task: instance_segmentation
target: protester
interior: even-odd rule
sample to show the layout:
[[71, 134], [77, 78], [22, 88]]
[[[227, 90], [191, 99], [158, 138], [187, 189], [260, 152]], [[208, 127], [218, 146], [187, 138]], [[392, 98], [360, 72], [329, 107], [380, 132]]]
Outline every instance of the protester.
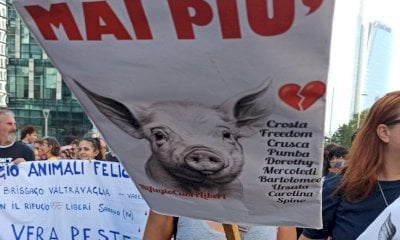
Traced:
[[119, 159], [118, 158], [110, 148], [110, 151], [106, 153], [106, 157], [105, 159], [106, 161], [115, 162], [119, 162]]
[[64, 141], [65, 145], [70, 145], [73, 143], [71, 142], [78, 141], [79, 141], [79, 137], [72, 135], [68, 135], [64, 137]]
[[328, 238], [352, 240], [357, 238], [381, 212], [400, 195], [400, 163], [399, 159], [400, 153], [400, 90], [385, 95], [373, 105], [357, 134], [352, 144], [345, 167], [340, 174], [325, 180], [322, 195], [323, 200], [322, 207], [323, 229], [304, 229], [301, 240], [314, 239], [324, 239]]
[[76, 139], [74, 140], [70, 143], [71, 148], [70, 151], [71, 160], [72, 159], [79, 159], [79, 141], [80, 140]]
[[99, 138], [94, 138], [88, 137], [80, 140], [79, 145], [79, 159], [86, 160], [102, 160], [106, 157], [103, 157], [100, 148], [101, 148]]
[[71, 152], [72, 152], [71, 150], [72, 146], [70, 145], [64, 145], [66, 146], [62, 146], [60, 150], [60, 155], [59, 159], [72, 159], [71, 156]]
[[347, 148], [346, 148], [342, 146], [336, 146], [331, 149], [328, 155], [329, 163], [329, 167], [327, 175], [326, 174], [325, 179], [333, 176], [339, 173], [344, 165], [347, 157], [348, 152]]
[[35, 157], [37, 161], [38, 160], [46, 160], [47, 157], [46, 156], [43, 152], [42, 146], [43, 144], [43, 140], [41, 139], [36, 139], [33, 145], [33, 149], [34, 147], [37, 151], [37, 155], [39, 156]]
[[30, 125], [28, 125], [23, 128], [22, 128], [21, 132], [20, 141], [21, 143], [25, 144], [31, 148], [37, 138], [37, 132], [34, 126]]
[[43, 154], [46, 156], [46, 160], [57, 160], [60, 154], [60, 145], [57, 139], [53, 137], [46, 137], [42, 139], [43, 141], [42, 148]]
[[11, 111], [7, 110], [0, 110], [0, 166], [4, 166], [12, 162], [16, 164], [26, 161], [31, 161], [35, 160], [34, 154], [31, 149], [27, 146], [17, 141], [16, 140], [16, 132], [17, 128], [15, 118], [14, 120], [14, 115]]
[[39, 149], [34, 145], [36, 144], [33, 144], [31, 149], [34, 154], [35, 160], [41, 160], [41, 158], [39, 154]]
[[[169, 240], [173, 237], [177, 240], [193, 240], [214, 239], [212, 240], [226, 239], [222, 223], [183, 217], [174, 217], [160, 214], [150, 211], [145, 230], [143, 240]], [[239, 228], [244, 240], [293, 240], [297, 239], [296, 232], [294, 227], [288, 227], [280, 228], [273, 226], [239, 226]]]
[[68, 150], [62, 150], [60, 153], [59, 159], [65, 159], [63, 160], [71, 159], [69, 154]]
[[[323, 159], [322, 176], [322, 180], [325, 180], [326, 177], [329, 177], [336, 174], [337, 172], [336, 170], [335, 173], [334, 173], [330, 171], [334, 169], [331, 169], [330, 158], [330, 154], [333, 148], [339, 147], [339, 145], [334, 143], [329, 143], [331, 144], [327, 144], [324, 148]], [[304, 228], [298, 227], [297, 228], [297, 237], [300, 237], [302, 233], [303, 229]]]
[[106, 159], [107, 149], [107, 145], [104, 139], [100, 138], [99, 137], [100, 145], [101, 156], [105, 158], [101, 159], [104, 160]]
[[329, 154], [332, 148], [339, 146], [340, 145], [334, 144], [333, 143], [325, 146], [324, 150], [323, 161], [323, 166], [322, 175], [323, 177], [327, 175], [329, 172], [330, 165], [329, 162]]

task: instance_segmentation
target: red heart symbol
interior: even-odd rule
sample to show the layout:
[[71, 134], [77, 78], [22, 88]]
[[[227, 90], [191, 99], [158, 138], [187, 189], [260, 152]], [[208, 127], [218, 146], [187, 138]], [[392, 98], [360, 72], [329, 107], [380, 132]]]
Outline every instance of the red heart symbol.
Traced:
[[314, 104], [317, 100], [325, 94], [326, 86], [324, 82], [318, 81], [312, 81], [307, 84], [301, 89], [301, 85], [290, 83], [292, 84], [287, 84], [283, 86], [279, 89], [279, 96], [282, 100], [284, 102], [293, 108], [299, 111], [304, 111]]
[[309, 7], [310, 8], [308, 13], [306, 14], [309, 15], [318, 9], [321, 5], [323, 1], [324, 0], [304, 0], [302, 1], [304, 5]]

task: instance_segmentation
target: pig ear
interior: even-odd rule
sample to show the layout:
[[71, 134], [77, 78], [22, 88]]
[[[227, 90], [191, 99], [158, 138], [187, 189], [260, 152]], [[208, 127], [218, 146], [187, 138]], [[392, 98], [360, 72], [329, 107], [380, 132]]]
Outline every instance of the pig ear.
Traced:
[[75, 82], [81, 89], [85, 93], [98, 109], [102, 113], [110, 120], [121, 129], [126, 132], [130, 135], [136, 138], [143, 138], [141, 131], [141, 126], [138, 120], [125, 105], [115, 100], [105, 97], [99, 95], [89, 90], [76, 81]]
[[[272, 102], [273, 97], [272, 93], [266, 94], [271, 91], [272, 80], [266, 80], [262, 85], [257, 88], [247, 92], [244, 92], [225, 102], [219, 107], [222, 109], [232, 117], [235, 121], [237, 126], [243, 131], [251, 131], [255, 128], [261, 127], [265, 125], [267, 117], [272, 113]], [[250, 134], [252, 133], [248, 132], [244, 135]]]

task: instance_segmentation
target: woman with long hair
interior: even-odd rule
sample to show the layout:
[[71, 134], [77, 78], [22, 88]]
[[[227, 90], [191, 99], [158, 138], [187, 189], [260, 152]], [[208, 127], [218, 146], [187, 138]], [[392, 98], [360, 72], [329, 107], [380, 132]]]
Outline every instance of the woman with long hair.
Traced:
[[389, 204], [399, 197], [400, 191], [400, 90], [387, 94], [376, 102], [369, 111], [367, 117], [358, 131], [350, 149], [346, 165], [341, 174], [325, 180], [322, 195], [323, 200], [322, 205], [323, 229], [304, 229], [300, 240], [319, 239], [327, 239], [327, 238], [352, 240], [357, 238]]

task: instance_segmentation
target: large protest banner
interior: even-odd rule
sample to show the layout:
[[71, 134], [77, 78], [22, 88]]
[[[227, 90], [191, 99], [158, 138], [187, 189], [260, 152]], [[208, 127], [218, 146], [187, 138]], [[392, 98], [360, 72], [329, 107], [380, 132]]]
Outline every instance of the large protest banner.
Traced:
[[44, 239], [124, 239], [142, 239], [148, 212], [148, 207], [121, 164], [99, 161], [61, 160], [63, 161], [51, 161], [29, 162], [13, 165], [1, 166], [0, 171], [0, 239], [9, 240]]
[[139, 0], [93, 1], [71, 0], [13, 0], [15, 7], [78, 99], [127, 170], [151, 208], [159, 212], [226, 222], [321, 227], [321, 167], [326, 83], [329, 60], [330, 39], [334, 0], [328, 0]]

